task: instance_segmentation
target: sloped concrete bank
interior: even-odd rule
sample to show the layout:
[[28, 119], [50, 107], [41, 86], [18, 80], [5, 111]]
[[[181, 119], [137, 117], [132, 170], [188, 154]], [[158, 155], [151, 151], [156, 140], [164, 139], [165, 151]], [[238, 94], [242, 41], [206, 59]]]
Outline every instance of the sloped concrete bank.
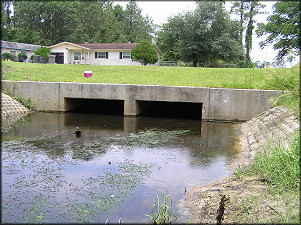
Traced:
[[29, 114], [30, 112], [27, 108], [20, 103], [9, 96], [3, 93], [1, 93], [1, 115], [3, 120], [7, 119], [10, 117], [19, 115], [22, 116]]
[[3, 93], [1, 93], [1, 131], [4, 132], [10, 129], [10, 128], [12, 124], [13, 123], [19, 120], [31, 112], [29, 110], [24, 106], [20, 103], [9, 96]]
[[[238, 125], [241, 132], [240, 141], [241, 139], [242, 153], [240, 158], [229, 166], [232, 169], [236, 168], [240, 165], [248, 165], [258, 151], [262, 151], [267, 144], [277, 145], [280, 139], [284, 144], [288, 144], [293, 139], [295, 134], [299, 128], [300, 122], [293, 112], [284, 107], [277, 107], [270, 109], [250, 120], [244, 123]], [[235, 212], [235, 206], [231, 199], [244, 199], [252, 197], [256, 194], [264, 193], [266, 189], [266, 184], [259, 179], [250, 178], [240, 181], [235, 180], [232, 176], [230, 176], [221, 181], [216, 182], [205, 186], [193, 188], [188, 194], [186, 202], [192, 213], [192, 223], [216, 223], [216, 213], [219, 207], [219, 203], [221, 199], [221, 195], [225, 194], [230, 197], [230, 199], [225, 208], [224, 223], [239, 223], [239, 221], [234, 221], [230, 219], [230, 214]], [[281, 203], [275, 205], [271, 205], [275, 197], [275, 196], [262, 196], [262, 210], [257, 213], [261, 216], [275, 214], [274, 209], [278, 210], [278, 207], [281, 207]], [[267, 201], [269, 197], [271, 201]]]

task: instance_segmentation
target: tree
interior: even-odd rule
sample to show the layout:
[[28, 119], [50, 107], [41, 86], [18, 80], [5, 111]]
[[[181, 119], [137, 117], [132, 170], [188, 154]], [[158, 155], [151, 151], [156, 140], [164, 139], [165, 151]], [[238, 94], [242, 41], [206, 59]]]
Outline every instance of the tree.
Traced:
[[5, 60], [13, 60], [13, 55], [7, 52], [6, 52], [2, 54], [2, 59]]
[[[14, 1], [14, 9], [15, 13], [14, 17], [16, 21], [14, 26], [19, 28], [24, 35], [29, 36], [36, 36], [39, 38], [39, 42], [44, 45], [50, 45], [58, 43], [67, 40], [69, 35], [75, 27], [74, 20], [74, 11], [72, 6], [76, 3], [65, 1], [67, 2], [61, 1]], [[30, 34], [26, 34], [27, 31]]]
[[260, 47], [263, 48], [269, 44], [274, 43], [273, 48], [279, 51], [277, 55], [277, 59], [281, 59], [291, 53], [295, 55], [300, 55], [300, 1], [279, 1], [273, 5], [273, 14], [267, 18], [268, 23], [260, 23], [256, 32], [258, 37], [265, 35], [268, 35], [267, 39], [261, 42], [260, 43]]
[[10, 7], [12, 3], [9, 1], [2, 1], [1, 4], [1, 39], [3, 40], [7, 40], [9, 30], [12, 28], [12, 24], [11, 13]]
[[132, 51], [132, 58], [134, 59], [143, 60], [143, 64], [145, 65], [150, 64], [155, 64], [158, 60], [158, 56], [156, 51], [149, 41], [145, 39], [143, 39]]
[[[254, 18], [257, 14], [261, 14], [260, 9], [264, 8], [265, 6], [266, 5], [262, 5], [258, 0], [247, 1], [245, 0], [241, 0], [239, 1], [235, 1], [232, 6], [230, 12], [236, 14], [240, 15], [240, 33], [239, 33], [241, 45], [245, 47], [245, 63], [249, 68], [252, 64], [250, 54], [252, 47], [252, 37], [253, 33], [254, 25], [256, 22]], [[245, 41], [245, 45], [243, 45], [243, 32], [246, 28]]]
[[226, 11], [222, 2], [216, 2], [202, 1], [198, 3], [198, 8], [194, 11], [176, 15], [176, 16], [169, 18], [168, 23], [163, 25], [162, 30], [158, 34], [157, 45], [165, 52], [163, 56], [165, 60], [166, 53], [170, 59], [188, 61], [193, 62], [193, 66], [197, 66], [198, 63], [217, 62], [218, 60], [222, 60], [226, 62], [232, 62], [241, 59], [243, 56], [243, 49], [239, 41], [239, 25], [237, 21], [232, 21]]
[[27, 59], [27, 55], [24, 53], [20, 53], [19, 52], [18, 57], [19, 62], [24, 62], [22, 61]]
[[37, 49], [35, 53], [35, 55], [39, 55], [43, 57], [46, 57], [46, 62], [48, 62], [48, 55], [52, 54], [49, 48], [45, 47], [40, 47], [42, 48]]
[[148, 16], [144, 18], [141, 13], [142, 11], [138, 6], [136, 1], [134, 0], [130, 0], [130, 2], [126, 5], [125, 16], [125, 31], [128, 36], [130, 42], [138, 42], [144, 39], [150, 40], [151, 42], [153, 37], [152, 34], [154, 32], [152, 19]]
[[161, 59], [165, 61], [168, 61], [179, 60], [179, 56], [176, 52], [176, 45], [175, 43], [179, 41], [181, 36], [182, 30], [184, 26], [185, 22], [184, 15], [179, 14], [175, 16], [168, 18], [168, 22], [167, 23], [162, 25], [161, 29], [157, 32], [157, 38], [156, 42], [157, 44], [164, 53]]

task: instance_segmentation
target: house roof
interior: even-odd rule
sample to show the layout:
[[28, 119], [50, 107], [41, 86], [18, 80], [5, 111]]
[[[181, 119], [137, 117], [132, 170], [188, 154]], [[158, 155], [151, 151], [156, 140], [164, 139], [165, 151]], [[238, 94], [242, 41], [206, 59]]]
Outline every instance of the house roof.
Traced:
[[139, 43], [105, 43], [93, 44], [85, 43], [83, 44], [77, 44], [77, 45], [91, 49], [96, 50], [131, 50], [136, 47], [136, 45]]
[[6, 41], [1, 40], [1, 48], [12, 49], [18, 50], [35, 51], [40, 48], [41, 48], [41, 45], [37, 45], [22, 43]]
[[[52, 46], [50, 46], [50, 48], [65, 44], [68, 44], [77, 47], [83, 48], [87, 50], [130, 50], [134, 49], [137, 45], [139, 43], [93, 43], [79, 43], [81, 44], [68, 42], [63, 42]], [[163, 53], [158, 47], [157, 45], [153, 44], [152, 44], [155, 49], [161, 54]]]

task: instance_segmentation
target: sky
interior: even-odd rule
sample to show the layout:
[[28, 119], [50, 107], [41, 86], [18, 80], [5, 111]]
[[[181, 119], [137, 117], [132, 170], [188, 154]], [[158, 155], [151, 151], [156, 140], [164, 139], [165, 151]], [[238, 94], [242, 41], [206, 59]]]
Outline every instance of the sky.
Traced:
[[[153, 23], [160, 25], [167, 22], [168, 17], [181, 13], [189, 11], [193, 11], [196, 7], [195, 1], [141, 1], [137, 1], [138, 6], [142, 11], [142, 15], [145, 16], [147, 15], [153, 19]], [[256, 27], [253, 31], [253, 38], [252, 50], [250, 55], [253, 62], [255, 62], [258, 60], [261, 62], [266, 61], [272, 63], [275, 59], [277, 52], [273, 48], [273, 44], [271, 44], [260, 50], [259, 42], [265, 40], [267, 36], [263, 36], [258, 39], [255, 33]], [[267, 17], [273, 13], [272, 7], [277, 1], [261, 1], [262, 5], [263, 4], [267, 6], [263, 9], [269, 14], [264, 14], [258, 15], [254, 18], [259, 22], [266, 22]], [[114, 5], [119, 4], [125, 9], [126, 5], [129, 1], [114, 1]], [[231, 1], [226, 1], [226, 9], [230, 9], [231, 5]], [[298, 56], [293, 64], [294, 65], [300, 61]], [[290, 68], [290, 64], [287, 61], [286, 66]]]

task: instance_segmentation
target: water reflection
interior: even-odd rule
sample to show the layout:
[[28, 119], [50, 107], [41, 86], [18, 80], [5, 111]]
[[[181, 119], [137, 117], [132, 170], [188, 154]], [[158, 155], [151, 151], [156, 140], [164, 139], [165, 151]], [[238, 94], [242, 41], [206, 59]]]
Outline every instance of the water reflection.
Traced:
[[[76, 222], [104, 223], [108, 219], [108, 223], [117, 223], [121, 217], [123, 223], [143, 223], [149, 221], [145, 214], [151, 214], [152, 206], [156, 200], [156, 195], [160, 193], [159, 189], [163, 189], [172, 196], [174, 203], [174, 210], [178, 213], [180, 218], [179, 222], [188, 222], [190, 214], [184, 211], [182, 202], [186, 194], [184, 190], [188, 190], [195, 186], [204, 185], [226, 176], [228, 172], [225, 166], [237, 157], [239, 150], [234, 147], [237, 139], [235, 126], [230, 124], [202, 122], [194, 120], [141, 117], [134, 118], [119, 116], [71, 113], [60, 114], [50, 113], [38, 113], [26, 117], [22, 123], [18, 123], [8, 132], [2, 134], [2, 189], [3, 193], [2, 206], [2, 217], [4, 222], [15, 223], [24, 222], [23, 218], [27, 218], [28, 222], [53, 222], [57, 223]], [[81, 137], [76, 137], [75, 132], [77, 126], [81, 131]]]

